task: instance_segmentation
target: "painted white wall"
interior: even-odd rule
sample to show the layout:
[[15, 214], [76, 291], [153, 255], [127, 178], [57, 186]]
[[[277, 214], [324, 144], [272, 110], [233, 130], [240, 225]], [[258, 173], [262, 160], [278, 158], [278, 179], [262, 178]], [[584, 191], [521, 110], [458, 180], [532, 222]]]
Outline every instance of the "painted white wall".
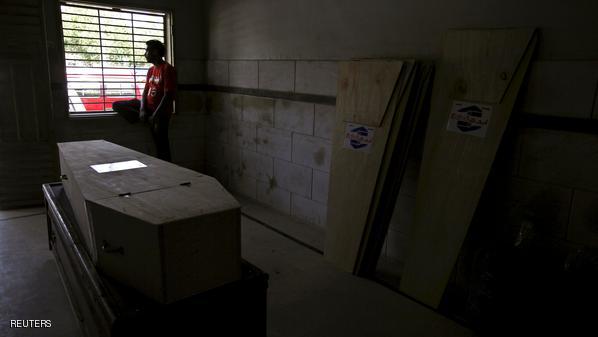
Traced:
[[436, 0], [256, 0], [205, 0], [205, 10], [207, 29], [208, 59], [345, 59], [367, 57], [434, 57], [440, 55], [442, 34], [449, 28], [518, 27], [538, 26], [541, 30], [538, 59], [550, 60], [563, 59], [598, 59], [598, 46], [595, 42], [598, 35], [598, 0], [574, 0], [570, 1], [550, 0], [454, 0], [450, 1]]

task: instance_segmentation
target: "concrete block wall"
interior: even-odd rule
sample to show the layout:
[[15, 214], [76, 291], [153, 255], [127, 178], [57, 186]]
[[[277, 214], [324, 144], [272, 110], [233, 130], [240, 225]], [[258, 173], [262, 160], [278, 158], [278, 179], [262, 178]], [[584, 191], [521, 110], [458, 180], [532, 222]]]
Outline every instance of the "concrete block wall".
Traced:
[[[528, 204], [533, 217], [542, 216], [540, 220], [548, 226], [545, 230], [562, 239], [582, 245], [598, 246], [598, 228], [596, 220], [598, 205], [598, 178], [595, 173], [598, 166], [598, 135], [560, 131], [536, 129], [524, 129], [521, 135], [521, 157], [519, 161], [517, 177], [528, 182], [525, 187], [525, 194], [520, 194]], [[546, 213], [540, 214], [540, 208]]]
[[[517, 131], [511, 148], [506, 149], [508, 155], [504, 158], [496, 158], [503, 163], [496, 163], [495, 174], [499, 177], [489, 181], [492, 195], [485, 200], [483, 220], [510, 229], [511, 233], [516, 232], [523, 221], [533, 222], [535, 232], [543, 238], [556, 241], [568, 246], [573, 245], [598, 247], [598, 177], [595, 173], [598, 168], [598, 134], [521, 127]], [[405, 260], [405, 248], [413, 222], [415, 197], [417, 186], [418, 160], [412, 159], [409, 165], [395, 207], [383, 251], [384, 256], [400, 263]]]
[[[233, 192], [254, 199], [279, 211], [309, 223], [325, 226], [331, 146], [330, 134], [314, 135], [314, 110], [327, 110], [329, 114], [334, 114], [334, 109], [318, 107], [319, 104], [219, 92], [208, 92], [207, 96], [209, 116], [206, 125], [206, 172], [215, 177]], [[235, 107], [232, 101], [239, 101], [241, 106]], [[326, 116], [327, 121], [334, 116]]]
[[[343, 60], [357, 58], [411, 57], [429, 59], [441, 56], [443, 34], [448, 28], [467, 27], [538, 27], [542, 38], [526, 84], [521, 93], [517, 112], [590, 120], [598, 118], [597, 90], [598, 78], [598, 49], [592, 38], [598, 30], [594, 17], [598, 4], [587, 2], [569, 5], [553, 0], [540, 4], [530, 3], [522, 6], [520, 1], [511, 0], [472, 7], [472, 0], [449, 5], [435, 0], [419, 3], [352, 0], [348, 2], [334, 1], [323, 3], [309, 0], [300, 6], [285, 0], [274, 3], [251, 0], [235, 0], [226, 2], [206, 1], [206, 9], [209, 44], [206, 57], [212, 60], [229, 60], [229, 86], [277, 90], [334, 96], [335, 86], [329, 78], [334, 77], [334, 62], [320, 60]], [[551, 205], [554, 218], [550, 226], [558, 236], [567, 233], [573, 220], [583, 223], [577, 215], [565, 220], [565, 215], [586, 209], [580, 205], [592, 199], [581, 192], [594, 188], [591, 181], [590, 147], [574, 142], [567, 144], [555, 140], [551, 146], [563, 148], [563, 161], [569, 162], [569, 168], [558, 167], [548, 154], [534, 154], [544, 132], [555, 133], [564, 138], [578, 139], [588, 135], [546, 130], [520, 130], [515, 144], [502, 162], [507, 176], [514, 180], [505, 186], [513, 186], [511, 192], [503, 192], [518, 205], [516, 213], [524, 209]], [[403, 183], [396, 210], [403, 215], [393, 217], [385, 249], [389, 256], [403, 259], [403, 242], [409, 239], [408, 231], [417, 185], [418, 163], [415, 157]], [[291, 157], [311, 145], [300, 136], [291, 137]], [[314, 115], [314, 138], [330, 132], [321, 123], [317, 105]], [[323, 192], [317, 189], [320, 174], [312, 174], [312, 200], [318, 200]], [[314, 158], [303, 157], [302, 165], [315, 165]], [[293, 82], [289, 59], [296, 59]], [[243, 23], [232, 13], [246, 13]], [[570, 19], [566, 26], [554, 13]], [[544, 199], [537, 196], [545, 193], [552, 197]], [[430, 6], [443, 9], [429, 12]], [[415, 33], [412, 27], [421, 27]], [[573, 207], [577, 199], [580, 206]]]
[[[208, 68], [217, 67], [227, 73], [207, 84], [230, 83], [227, 87], [263, 91], [261, 96], [216, 92], [209, 93], [210, 108], [206, 126], [207, 160], [207, 169], [238, 193], [245, 195], [304, 221], [324, 225], [325, 221], [332, 133], [335, 109], [334, 105], [308, 102], [297, 99], [286, 99], [268, 96], [270, 92], [331, 97], [336, 95], [337, 61], [269, 60], [230, 60], [206, 62], [207, 73], [218, 73]], [[581, 235], [570, 226], [586, 226], [588, 215], [571, 215], [589, 209], [581, 205], [596, 200], [583, 193], [595, 193], [598, 182], [593, 178], [598, 160], [593, 159], [596, 149], [592, 135], [570, 132], [535, 129], [520, 129], [512, 146], [498, 164], [506, 166], [505, 174], [509, 176], [508, 189], [502, 192], [506, 201], [499, 212], [509, 215], [502, 220], [513, 223], [521, 220], [521, 214], [536, 214], [535, 221], [544, 223], [552, 236], [573, 242], [586, 242], [591, 235]], [[522, 113], [591, 120], [597, 118], [598, 61], [564, 61], [533, 61], [527, 84], [523, 87], [515, 114]], [[400, 261], [404, 260], [406, 243], [409, 239], [409, 229], [413, 221], [413, 211], [420, 161], [414, 157], [409, 163], [383, 250], [384, 256]], [[262, 154], [260, 170], [248, 158], [253, 158]], [[543, 217], [541, 209], [550, 209]], [[574, 207], [576, 199], [580, 206]]]
[[216, 87], [221, 91], [207, 91], [206, 154], [206, 172], [214, 176], [233, 192], [250, 198], [301, 221], [325, 227], [331, 151], [331, 141], [335, 107], [328, 102], [336, 95], [337, 63], [326, 61], [264, 60], [212, 60], [206, 62], [207, 84]]
[[598, 112], [596, 108], [598, 96], [598, 60], [582, 60], [572, 61], [549, 60], [533, 62], [530, 69], [528, 85], [523, 90], [523, 96], [521, 110], [528, 113], [564, 117], [588, 119], [598, 119]]

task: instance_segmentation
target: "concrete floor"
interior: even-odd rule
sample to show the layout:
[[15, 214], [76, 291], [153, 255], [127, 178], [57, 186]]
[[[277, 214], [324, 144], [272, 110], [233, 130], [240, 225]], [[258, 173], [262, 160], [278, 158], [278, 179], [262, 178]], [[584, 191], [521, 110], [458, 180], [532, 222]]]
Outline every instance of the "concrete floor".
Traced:
[[[432, 311], [415, 303], [404, 297], [373, 282], [356, 277], [336, 269], [323, 260], [321, 255], [247, 218], [243, 218], [242, 242], [243, 246], [243, 257], [270, 274], [270, 284], [268, 296], [268, 333], [270, 337], [331, 336], [472, 336], [470, 331]], [[54, 337], [75, 337], [80, 335], [75, 318], [71, 310], [51, 253], [48, 249], [44, 210], [40, 208], [9, 211], [0, 211], [0, 337], [35, 336]], [[10, 328], [10, 319], [52, 319], [52, 329], [20, 329]]]
[[[48, 247], [45, 210], [41, 208], [32, 208], [10, 211], [0, 211], [0, 336], [7, 337], [55, 337], [75, 337], [80, 335], [78, 326], [62, 285], [53, 256]], [[10, 328], [10, 319], [50, 319], [53, 327], [46, 329], [36, 329]]]

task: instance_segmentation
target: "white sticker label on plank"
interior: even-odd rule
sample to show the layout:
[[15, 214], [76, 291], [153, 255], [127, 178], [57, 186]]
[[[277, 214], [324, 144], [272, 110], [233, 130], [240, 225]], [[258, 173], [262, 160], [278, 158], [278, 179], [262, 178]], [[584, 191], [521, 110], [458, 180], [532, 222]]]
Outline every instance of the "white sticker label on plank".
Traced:
[[148, 166], [136, 160], [127, 161], [110, 163], [103, 164], [91, 165], [91, 168], [95, 170], [98, 173], [103, 173], [110, 172], [127, 170], [147, 167]]
[[375, 128], [363, 125], [351, 123], [347, 123], [345, 128], [345, 132], [344, 141], [343, 147], [346, 148], [357, 151], [366, 152], [370, 152], [373, 142], [374, 138], [374, 134]]
[[446, 130], [458, 133], [471, 135], [483, 138], [485, 137], [492, 110], [492, 106], [483, 104], [461, 101], [454, 101], [449, 116]]

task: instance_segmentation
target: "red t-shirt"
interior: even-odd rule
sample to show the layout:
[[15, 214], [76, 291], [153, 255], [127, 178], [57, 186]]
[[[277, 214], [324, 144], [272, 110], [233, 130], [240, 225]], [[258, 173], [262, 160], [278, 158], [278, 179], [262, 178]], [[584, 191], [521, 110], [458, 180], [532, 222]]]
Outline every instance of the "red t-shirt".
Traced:
[[[145, 87], [147, 90], [147, 103], [146, 107], [150, 110], [154, 112], [160, 103], [166, 91], [174, 93], [176, 89], [176, 73], [174, 67], [166, 62], [159, 65], [150, 67], [147, 74]], [[164, 107], [166, 112], [173, 113], [173, 107], [171, 103], [169, 106]]]

